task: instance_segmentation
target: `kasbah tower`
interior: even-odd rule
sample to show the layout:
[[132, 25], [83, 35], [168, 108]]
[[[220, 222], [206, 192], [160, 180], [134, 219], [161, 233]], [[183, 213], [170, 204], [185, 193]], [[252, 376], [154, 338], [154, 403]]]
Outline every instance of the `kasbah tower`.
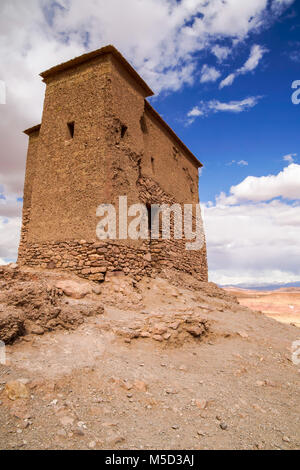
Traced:
[[198, 170], [202, 165], [145, 99], [154, 94], [149, 87], [118, 51], [112, 46], [107, 46], [52, 68], [41, 74], [46, 86], [42, 123], [25, 131], [29, 138], [24, 192], [23, 219], [18, 261], [22, 265], [41, 268], [65, 270], [94, 281], [100, 281], [122, 272], [138, 280], [145, 275], [154, 276], [163, 270], [172, 269], [190, 274], [200, 281], [207, 281], [207, 260], [205, 243], [200, 251], [186, 251], [184, 239], [156, 240], [98, 240], [96, 234], [96, 228], [100, 218], [95, 215], [99, 204], [113, 204], [118, 208], [119, 196], [128, 196], [128, 205], [142, 203], [148, 207], [152, 204], [198, 204]]

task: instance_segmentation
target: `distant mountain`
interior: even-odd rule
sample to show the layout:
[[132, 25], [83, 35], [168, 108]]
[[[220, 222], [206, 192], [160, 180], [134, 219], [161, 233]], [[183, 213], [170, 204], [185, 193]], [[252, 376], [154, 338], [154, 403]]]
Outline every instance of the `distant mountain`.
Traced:
[[268, 290], [272, 291], [275, 290], [279, 290], [283, 291], [288, 289], [288, 291], [294, 290], [294, 288], [299, 288], [300, 290], [300, 282], [293, 282], [295, 283], [277, 284], [270, 284], [255, 286], [246, 284], [226, 285], [220, 285], [220, 287], [226, 288], [239, 289], [256, 290], [261, 291]]

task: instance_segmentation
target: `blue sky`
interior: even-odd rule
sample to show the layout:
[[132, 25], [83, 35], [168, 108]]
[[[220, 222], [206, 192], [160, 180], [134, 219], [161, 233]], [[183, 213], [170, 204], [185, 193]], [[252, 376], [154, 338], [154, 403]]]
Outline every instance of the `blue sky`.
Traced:
[[[154, 105], [205, 166], [200, 182], [200, 197], [203, 202], [213, 200], [220, 191], [228, 192], [231, 185], [236, 185], [248, 175], [259, 176], [278, 173], [285, 165], [282, 157], [291, 153], [297, 153], [300, 157], [300, 106], [292, 105], [291, 96], [293, 91], [291, 87], [292, 82], [300, 77], [300, 2], [295, 2], [282, 16], [280, 21], [274, 22], [271, 26], [260, 32], [254, 33], [230, 56], [222, 64], [218, 64], [215, 58], [209, 51], [206, 55], [205, 63], [222, 71], [222, 76], [238, 69], [248, 59], [251, 45], [258, 44], [264, 46], [268, 51], [254, 71], [240, 76], [235, 81], [233, 85], [220, 90], [218, 86], [221, 80], [204, 84], [197, 80], [192, 86], [188, 86], [176, 93], [161, 95], [153, 100]], [[242, 113], [219, 113], [197, 118], [191, 125], [184, 127], [183, 122], [183, 111], [185, 115], [195, 106], [202, 101], [218, 100], [222, 102], [239, 101], [250, 96], [261, 96], [257, 105]], [[247, 166], [235, 164], [229, 165], [232, 160], [249, 162]], [[298, 51], [297, 60], [292, 60], [290, 55]], [[203, 62], [203, 57], [201, 56], [198, 69], [199, 75]]]
[[16, 259], [20, 232], [23, 186], [28, 138], [20, 131], [40, 122], [45, 88], [38, 73], [52, 66], [108, 44], [114, 44], [155, 91], [151, 103], [204, 165], [200, 178], [199, 190], [206, 232], [210, 280], [221, 284], [264, 285], [300, 282], [300, 150], [299, 146], [300, 106], [292, 103], [292, 83], [300, 78], [300, 2], [296, 0], [142, 0], [84, 0], [1, 0], [0, 5], [0, 80], [2, 95], [4, 82], [6, 89], [6, 103], [0, 105], [0, 264]]

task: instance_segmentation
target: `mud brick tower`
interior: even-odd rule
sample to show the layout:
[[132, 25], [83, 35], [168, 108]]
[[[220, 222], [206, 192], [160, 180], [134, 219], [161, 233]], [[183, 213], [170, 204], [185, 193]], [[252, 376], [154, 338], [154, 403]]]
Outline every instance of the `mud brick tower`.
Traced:
[[113, 46], [108, 46], [54, 67], [40, 74], [46, 86], [42, 123], [25, 131], [29, 138], [24, 194], [23, 221], [18, 262], [23, 265], [66, 270], [95, 281], [101, 281], [110, 273], [120, 271], [138, 278], [144, 274], [152, 275], [164, 268], [170, 268], [190, 273], [200, 280], [207, 281], [207, 263], [205, 246], [199, 251], [185, 251], [185, 240], [115, 240], [99, 241], [96, 236], [96, 227], [99, 220], [96, 215], [96, 208], [103, 203], [118, 204], [119, 196], [127, 196], [129, 205], [141, 202], [148, 204], [198, 203], [198, 170], [202, 165], [145, 99], [154, 93], [132, 67]]

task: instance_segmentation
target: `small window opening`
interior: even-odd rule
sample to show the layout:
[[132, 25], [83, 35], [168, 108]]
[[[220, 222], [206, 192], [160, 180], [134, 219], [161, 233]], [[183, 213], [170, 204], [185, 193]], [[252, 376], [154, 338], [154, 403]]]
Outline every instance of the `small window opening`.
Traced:
[[153, 174], [155, 171], [155, 166], [154, 159], [155, 158], [151, 157], [151, 166]]
[[151, 209], [151, 205], [149, 204], [146, 205], [148, 217], [148, 228], [150, 239], [151, 237], [152, 222]]
[[126, 125], [122, 125], [121, 130], [121, 136], [122, 140], [124, 138], [128, 128], [127, 127]]
[[75, 122], [70, 122], [66, 125], [68, 126], [69, 136], [72, 140], [74, 136]]

